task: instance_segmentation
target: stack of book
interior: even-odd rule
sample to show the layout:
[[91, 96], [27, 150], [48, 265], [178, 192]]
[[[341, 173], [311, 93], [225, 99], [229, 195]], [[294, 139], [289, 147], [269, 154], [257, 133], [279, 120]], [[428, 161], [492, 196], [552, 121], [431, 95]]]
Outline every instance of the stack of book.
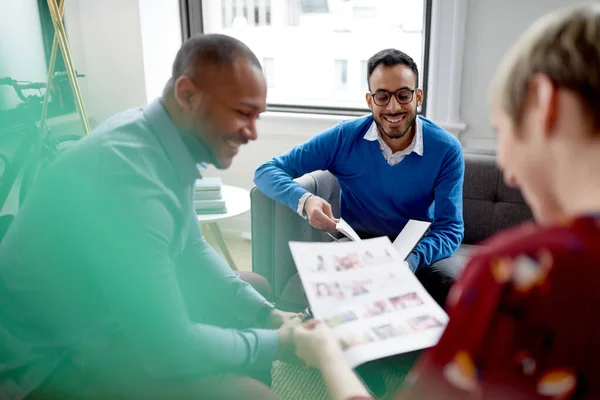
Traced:
[[194, 205], [197, 214], [208, 214], [227, 213], [226, 201], [222, 197], [222, 182], [220, 177], [204, 177], [204, 178], [196, 180], [194, 199]]

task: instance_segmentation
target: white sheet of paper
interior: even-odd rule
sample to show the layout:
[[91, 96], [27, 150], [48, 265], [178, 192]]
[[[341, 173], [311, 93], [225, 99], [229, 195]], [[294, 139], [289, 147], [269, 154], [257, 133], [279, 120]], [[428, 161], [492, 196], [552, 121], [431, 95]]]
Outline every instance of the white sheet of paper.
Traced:
[[336, 230], [352, 240], [353, 241], [361, 241], [361, 239], [351, 226], [345, 221], [341, 218], [340, 218], [338, 223], [336, 225]]
[[431, 222], [412, 220], [409, 221], [393, 242], [393, 245], [402, 259], [405, 260], [426, 232], [431, 224]]
[[358, 242], [290, 242], [289, 246], [306, 294], [315, 318], [323, 321], [333, 330], [344, 346], [344, 352], [347, 363], [353, 367], [375, 359], [431, 347], [437, 343], [448, 321], [448, 316], [426, 291], [406, 262], [401, 259], [387, 236]]

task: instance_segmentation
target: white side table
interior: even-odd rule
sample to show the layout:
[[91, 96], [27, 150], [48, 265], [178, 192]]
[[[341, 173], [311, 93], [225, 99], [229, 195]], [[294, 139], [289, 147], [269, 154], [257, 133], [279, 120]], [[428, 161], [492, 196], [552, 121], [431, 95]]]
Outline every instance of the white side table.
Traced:
[[249, 191], [238, 187], [227, 185], [222, 185], [222, 196], [226, 203], [227, 213], [209, 214], [197, 214], [199, 223], [204, 224], [211, 230], [223, 254], [233, 270], [238, 271], [237, 267], [227, 247], [217, 222], [223, 220], [244, 214], [250, 210], [250, 195]]

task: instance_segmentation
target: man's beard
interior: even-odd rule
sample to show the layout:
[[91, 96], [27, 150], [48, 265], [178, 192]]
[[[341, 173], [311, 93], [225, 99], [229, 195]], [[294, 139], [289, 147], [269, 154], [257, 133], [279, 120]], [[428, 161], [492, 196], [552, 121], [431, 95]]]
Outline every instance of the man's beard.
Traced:
[[188, 127], [185, 132], [182, 132], [182, 138], [195, 163], [208, 163], [218, 167], [219, 163], [213, 148], [202, 138], [200, 132], [206, 132], [212, 128], [210, 121], [203, 122], [205, 123], [192, 122]]
[[376, 124], [380, 133], [384, 135], [391, 140], [397, 140], [403, 138], [410, 130], [414, 125], [416, 120], [416, 114], [401, 133], [392, 134], [388, 133], [380, 123], [376, 120], [375, 121]]
[[211, 149], [198, 135], [194, 130], [188, 130], [182, 134], [182, 138], [192, 158], [196, 163], [200, 163], [204, 162], [215, 165], [215, 158]]

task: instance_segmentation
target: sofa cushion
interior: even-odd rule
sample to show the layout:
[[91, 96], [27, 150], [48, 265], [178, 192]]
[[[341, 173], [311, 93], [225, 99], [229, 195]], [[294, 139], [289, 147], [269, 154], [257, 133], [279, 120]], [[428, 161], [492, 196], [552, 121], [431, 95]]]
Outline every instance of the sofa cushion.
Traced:
[[496, 166], [492, 156], [483, 154], [465, 154], [465, 173], [463, 189], [463, 216], [465, 231], [463, 244], [476, 244], [489, 237], [499, 231], [532, 218], [530, 210], [518, 189], [508, 187], [504, 182], [503, 175]]
[[298, 273], [294, 273], [288, 280], [285, 286], [277, 300], [277, 305], [280, 309], [293, 312], [300, 312], [308, 306], [308, 301], [306, 296]]

